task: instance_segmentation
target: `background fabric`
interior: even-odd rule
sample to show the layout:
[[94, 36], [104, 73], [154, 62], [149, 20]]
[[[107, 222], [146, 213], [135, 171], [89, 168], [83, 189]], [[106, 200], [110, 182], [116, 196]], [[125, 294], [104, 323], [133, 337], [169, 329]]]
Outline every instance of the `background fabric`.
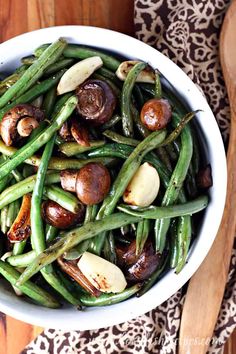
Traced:
[[[170, 58], [185, 71], [190, 78], [203, 90], [214, 113], [222, 133], [223, 139], [227, 143], [230, 126], [229, 106], [219, 61], [218, 51], [219, 35], [221, 26], [229, 1], [214, 0], [135, 0], [135, 26], [137, 38], [153, 46]], [[84, 354], [121, 354], [152, 353], [169, 354], [176, 353], [178, 341], [178, 332], [182, 307], [184, 300], [185, 289], [183, 288], [159, 307], [148, 313], [133, 320], [117, 326], [91, 331], [80, 331], [66, 332], [48, 329], [24, 350], [21, 354], [73, 354], [77, 353]], [[235, 269], [236, 259], [235, 247], [233, 252], [227, 287], [213, 338], [210, 343], [209, 354], [221, 353], [224, 344], [236, 325], [236, 273]]]

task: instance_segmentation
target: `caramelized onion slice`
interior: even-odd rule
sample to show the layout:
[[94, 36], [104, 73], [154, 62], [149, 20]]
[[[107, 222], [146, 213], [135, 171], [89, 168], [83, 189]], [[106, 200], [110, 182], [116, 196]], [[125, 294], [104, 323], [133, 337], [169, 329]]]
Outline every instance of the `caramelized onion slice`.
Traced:
[[31, 195], [27, 194], [23, 196], [22, 204], [19, 212], [7, 235], [10, 242], [15, 243], [13, 242], [18, 242], [22, 241], [26, 239], [30, 236], [31, 230], [30, 219], [31, 199]]

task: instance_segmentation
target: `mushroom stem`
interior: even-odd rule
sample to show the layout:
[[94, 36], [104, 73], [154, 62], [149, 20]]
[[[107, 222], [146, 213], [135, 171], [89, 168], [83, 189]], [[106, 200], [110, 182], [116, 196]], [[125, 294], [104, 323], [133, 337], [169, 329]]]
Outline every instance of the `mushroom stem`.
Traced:
[[17, 125], [17, 130], [18, 134], [22, 137], [28, 137], [34, 129], [38, 127], [39, 125], [39, 123], [35, 118], [31, 117], [24, 117], [26, 118], [22, 118]]

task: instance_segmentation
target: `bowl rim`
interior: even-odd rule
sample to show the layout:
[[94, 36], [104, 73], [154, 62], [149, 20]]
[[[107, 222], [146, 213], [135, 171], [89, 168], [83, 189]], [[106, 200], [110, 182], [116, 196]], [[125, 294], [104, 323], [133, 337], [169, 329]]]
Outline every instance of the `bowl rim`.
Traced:
[[[72, 42], [110, 50], [131, 58], [137, 58], [148, 61], [153, 66], [157, 66], [160, 71], [167, 79], [171, 83], [175, 82], [174, 87], [183, 100], [194, 109], [200, 108], [204, 111], [197, 114], [197, 120], [200, 127], [204, 132], [204, 138], [207, 143], [207, 147], [212, 167], [214, 184], [210, 192], [211, 202], [207, 209], [207, 223], [205, 217], [201, 229], [202, 236], [196, 239], [190, 251], [188, 262], [178, 277], [173, 271], [169, 271], [163, 278], [144, 295], [139, 298], [133, 298], [121, 303], [107, 307], [95, 308], [90, 308], [84, 312], [77, 314], [76, 310], [66, 307], [56, 310], [46, 309], [10, 295], [8, 291], [3, 290], [0, 294], [0, 310], [9, 315], [37, 326], [68, 330], [81, 330], [96, 329], [121, 323], [139, 316], [153, 309], [165, 301], [184, 285], [198, 268], [206, 256], [216, 236], [223, 214], [226, 195], [227, 175], [225, 152], [220, 132], [212, 112], [203, 95], [187, 75], [172, 61], [157, 50], [138, 40], [122, 33], [98, 27], [74, 25], [67, 26], [57, 26], [45, 28], [22, 34], [0, 44], [0, 54], [12, 63], [19, 55], [24, 56], [27, 49], [31, 47], [31, 53], [37, 47], [38, 43], [42, 44], [56, 39], [60, 36], [67, 38]], [[20, 48], [16, 54], [10, 52], [15, 46]], [[213, 147], [213, 139], [210, 135], [214, 136], [214, 143], [217, 148], [217, 157]], [[0, 68], [9, 64], [1, 59]], [[197, 104], [192, 102], [192, 97], [196, 97]], [[208, 129], [203, 129], [206, 124]], [[4, 52], [9, 54], [4, 56]], [[203, 237], [205, 232], [207, 236]]]

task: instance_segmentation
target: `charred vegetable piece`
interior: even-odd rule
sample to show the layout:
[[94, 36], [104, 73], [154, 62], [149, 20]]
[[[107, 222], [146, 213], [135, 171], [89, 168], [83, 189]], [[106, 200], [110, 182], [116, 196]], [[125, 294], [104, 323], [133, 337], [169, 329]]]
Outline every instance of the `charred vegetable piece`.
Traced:
[[71, 134], [75, 141], [79, 144], [83, 146], [90, 146], [89, 141], [89, 135], [88, 131], [84, 125], [75, 118], [77, 117], [73, 117], [71, 121]]
[[170, 104], [169, 104], [168, 100], [164, 99], [158, 99], [154, 98], [146, 102], [142, 108], [141, 113], [141, 120], [142, 122], [149, 130], [154, 131], [162, 129], [166, 127], [166, 126], [169, 122], [171, 118], [172, 113]]
[[57, 259], [58, 263], [63, 271], [69, 275], [87, 291], [92, 295], [96, 297], [98, 297], [101, 293], [98, 289], [94, 287], [94, 285], [90, 283], [90, 282], [83, 274], [77, 265], [77, 261], [76, 260], [70, 261], [66, 260], [61, 257]]
[[98, 126], [103, 124], [110, 120], [113, 114], [116, 104], [117, 99], [111, 88], [105, 81], [99, 80], [88, 80], [79, 87], [76, 92], [78, 99], [77, 109], [82, 118], [84, 119], [94, 126]]
[[133, 282], [139, 282], [148, 279], [157, 267], [160, 262], [161, 258], [160, 254], [155, 252], [154, 248], [151, 242], [149, 241], [146, 242], [141, 254], [137, 255], [136, 252], [136, 242], [134, 239], [129, 246], [125, 248], [123, 254], [120, 250], [117, 252], [121, 266], [125, 271], [126, 279]]
[[31, 195], [29, 194], [25, 194], [23, 198], [21, 207], [19, 212], [7, 235], [10, 242], [19, 242], [27, 239], [29, 236], [31, 232], [30, 220], [31, 200]]
[[208, 164], [207, 166], [199, 171], [196, 178], [198, 187], [202, 189], [206, 189], [210, 188], [213, 184], [212, 176], [211, 171], [211, 166]]
[[59, 229], [66, 229], [76, 225], [77, 224], [84, 220], [85, 209], [81, 202], [80, 207], [81, 205], [81, 207], [78, 213], [73, 213], [67, 210], [54, 201], [48, 200], [44, 202], [43, 201], [42, 210], [42, 214], [45, 221], [49, 224]]
[[2, 139], [7, 146], [10, 146], [20, 140], [21, 137], [26, 137], [30, 135], [33, 129], [37, 128], [39, 124], [44, 118], [44, 113], [40, 109], [29, 104], [19, 104], [9, 110], [4, 116], [0, 124], [0, 132]]
[[[125, 81], [126, 78], [129, 72], [139, 61], [135, 61], [131, 60], [129, 61], [125, 61], [120, 64], [116, 72], [116, 75], [120, 80]], [[155, 83], [155, 75], [154, 71], [150, 66], [146, 66], [139, 74], [136, 79], [136, 82]]]

